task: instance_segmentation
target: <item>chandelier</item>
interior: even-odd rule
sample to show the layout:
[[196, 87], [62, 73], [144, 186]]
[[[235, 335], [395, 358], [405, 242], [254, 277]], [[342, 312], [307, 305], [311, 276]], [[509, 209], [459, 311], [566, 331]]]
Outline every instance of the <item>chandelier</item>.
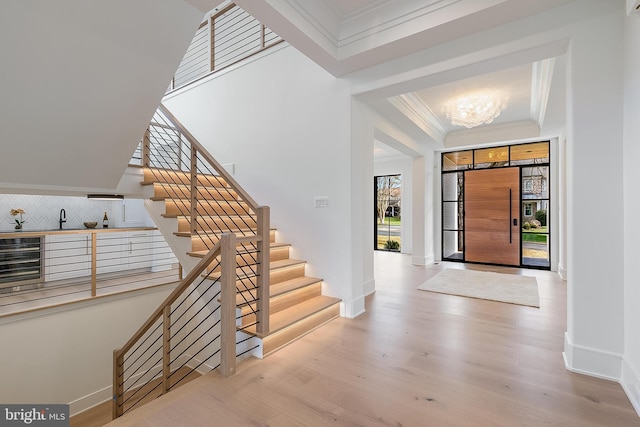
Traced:
[[453, 100], [445, 105], [445, 112], [447, 117], [453, 125], [463, 126], [467, 128], [472, 128], [484, 124], [490, 123], [501, 114], [507, 106], [507, 99], [491, 93], [477, 93], [463, 96]]

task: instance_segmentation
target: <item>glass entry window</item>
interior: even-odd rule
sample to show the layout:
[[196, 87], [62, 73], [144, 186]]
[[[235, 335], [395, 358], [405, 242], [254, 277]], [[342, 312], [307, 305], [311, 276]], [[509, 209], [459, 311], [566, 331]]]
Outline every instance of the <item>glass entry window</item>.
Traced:
[[550, 207], [549, 178], [550, 170], [549, 141], [442, 153], [442, 260], [465, 261], [550, 269], [550, 245], [551, 235], [548, 215]]
[[443, 232], [442, 236], [443, 252], [443, 258], [453, 260], [463, 260], [464, 248], [464, 186], [464, 173], [460, 172], [442, 174], [442, 224]]
[[548, 184], [549, 180], [549, 166], [521, 167], [522, 193], [522, 264], [526, 266], [539, 267], [550, 267], [549, 248], [549, 226], [548, 222], [549, 194]]
[[399, 252], [401, 247], [401, 175], [374, 176], [375, 206], [375, 220], [374, 224], [375, 245], [373, 249]]

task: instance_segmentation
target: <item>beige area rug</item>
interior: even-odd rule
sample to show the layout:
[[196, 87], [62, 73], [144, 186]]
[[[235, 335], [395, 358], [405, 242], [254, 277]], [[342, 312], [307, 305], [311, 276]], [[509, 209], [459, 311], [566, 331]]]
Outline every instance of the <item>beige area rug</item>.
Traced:
[[528, 306], [539, 307], [539, 298], [537, 282], [535, 277], [523, 276], [471, 270], [445, 269], [417, 288], [421, 290], [496, 301]]

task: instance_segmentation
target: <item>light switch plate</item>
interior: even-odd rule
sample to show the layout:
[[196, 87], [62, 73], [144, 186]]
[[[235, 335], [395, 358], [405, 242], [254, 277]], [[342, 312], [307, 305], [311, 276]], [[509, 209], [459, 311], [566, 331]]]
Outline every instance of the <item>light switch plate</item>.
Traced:
[[314, 206], [315, 208], [328, 207], [329, 203], [328, 196], [315, 196], [314, 199]]

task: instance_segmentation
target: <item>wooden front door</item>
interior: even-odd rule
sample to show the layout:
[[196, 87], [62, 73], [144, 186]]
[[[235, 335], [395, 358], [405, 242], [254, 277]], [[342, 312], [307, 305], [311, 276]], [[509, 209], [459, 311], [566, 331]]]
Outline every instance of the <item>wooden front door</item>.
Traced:
[[464, 217], [465, 261], [520, 266], [520, 177], [519, 168], [515, 167], [465, 171], [464, 180]]

